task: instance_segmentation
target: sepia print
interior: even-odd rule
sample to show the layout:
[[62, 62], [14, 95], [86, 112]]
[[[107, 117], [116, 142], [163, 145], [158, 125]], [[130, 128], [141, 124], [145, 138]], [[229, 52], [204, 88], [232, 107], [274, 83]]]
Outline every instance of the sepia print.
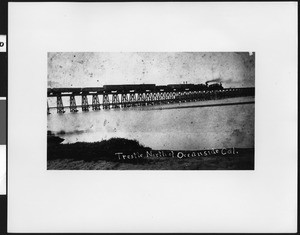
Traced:
[[48, 52], [47, 128], [47, 170], [216, 170], [254, 170], [254, 117], [255, 73], [255, 52], [249, 52], [55, 52]]

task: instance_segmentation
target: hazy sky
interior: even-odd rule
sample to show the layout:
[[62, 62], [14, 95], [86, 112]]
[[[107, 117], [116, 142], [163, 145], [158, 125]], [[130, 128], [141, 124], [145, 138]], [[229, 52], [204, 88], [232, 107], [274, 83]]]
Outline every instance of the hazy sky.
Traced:
[[151, 83], [161, 85], [187, 82], [196, 84], [203, 83], [208, 80], [221, 78], [224, 87], [241, 87], [254, 86], [255, 82], [255, 54], [246, 52], [142, 52], [126, 52], [122, 53], [114, 52], [85, 52], [67, 53], [63, 52], [55, 53], [48, 53], [48, 87], [93, 87], [102, 86], [108, 84], [134, 84]]

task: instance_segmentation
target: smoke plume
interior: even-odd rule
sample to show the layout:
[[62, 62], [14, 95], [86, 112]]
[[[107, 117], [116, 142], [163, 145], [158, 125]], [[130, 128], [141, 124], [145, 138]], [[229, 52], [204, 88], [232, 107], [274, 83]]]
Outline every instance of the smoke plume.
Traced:
[[207, 83], [210, 82], [221, 82], [223, 80], [220, 78], [216, 78], [218, 79], [214, 79], [207, 81]]
[[230, 79], [226, 79], [216, 78], [218, 79], [213, 79], [206, 82], [207, 83], [212, 82], [216, 82], [229, 83], [233, 83], [233, 81], [230, 77]]

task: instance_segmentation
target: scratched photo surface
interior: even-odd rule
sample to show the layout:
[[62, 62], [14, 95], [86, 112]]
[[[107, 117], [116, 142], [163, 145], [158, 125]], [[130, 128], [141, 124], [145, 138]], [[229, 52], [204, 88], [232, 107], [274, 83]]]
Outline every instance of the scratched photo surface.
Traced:
[[255, 76], [255, 52], [249, 52], [55, 52], [48, 52], [47, 57], [48, 64], [47, 91], [47, 170], [221, 170], [254, 170]]

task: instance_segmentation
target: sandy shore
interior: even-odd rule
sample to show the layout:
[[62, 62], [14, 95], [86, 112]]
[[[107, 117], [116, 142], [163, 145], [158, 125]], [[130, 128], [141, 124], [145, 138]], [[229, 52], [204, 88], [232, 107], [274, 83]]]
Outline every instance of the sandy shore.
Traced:
[[47, 169], [50, 170], [254, 170], [254, 148], [242, 149], [236, 149], [232, 148], [226, 149], [183, 151], [161, 150], [155, 150], [142, 146], [137, 141], [118, 138], [100, 142], [92, 143], [61, 144], [49, 146], [48, 153]]
[[182, 160], [157, 161], [152, 163], [140, 164], [112, 162], [100, 160], [90, 162], [82, 160], [63, 159], [49, 160], [47, 164], [47, 169], [50, 170], [254, 170], [254, 161], [253, 156], [247, 155], [249, 156], [241, 156], [237, 159], [234, 157], [209, 157], [196, 159]]

